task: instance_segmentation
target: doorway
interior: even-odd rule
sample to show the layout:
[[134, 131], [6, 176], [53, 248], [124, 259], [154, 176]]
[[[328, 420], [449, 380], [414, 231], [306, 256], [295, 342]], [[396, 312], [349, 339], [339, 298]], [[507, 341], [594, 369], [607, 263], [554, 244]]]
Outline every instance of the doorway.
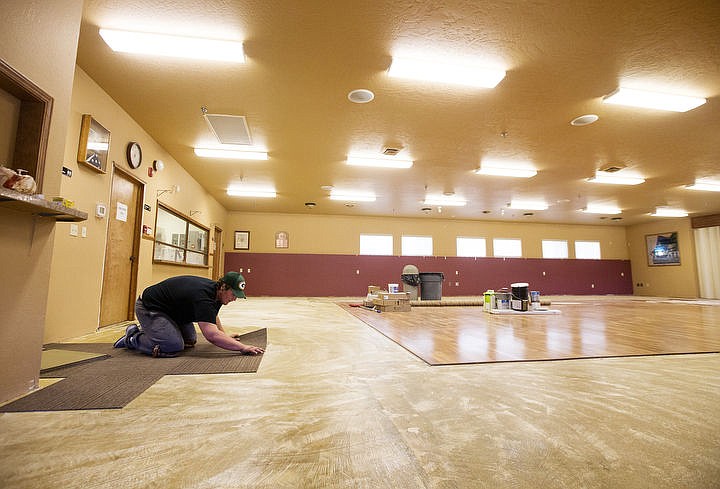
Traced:
[[144, 191], [145, 183], [116, 166], [114, 166], [110, 202], [107, 214], [109, 220], [108, 225], [100, 307], [100, 327], [134, 319], [134, 305], [137, 288], [138, 260], [141, 232]]
[[224, 275], [223, 270], [223, 252], [224, 248], [222, 240], [223, 238], [223, 230], [215, 226], [214, 230], [213, 245], [213, 279], [218, 280]]

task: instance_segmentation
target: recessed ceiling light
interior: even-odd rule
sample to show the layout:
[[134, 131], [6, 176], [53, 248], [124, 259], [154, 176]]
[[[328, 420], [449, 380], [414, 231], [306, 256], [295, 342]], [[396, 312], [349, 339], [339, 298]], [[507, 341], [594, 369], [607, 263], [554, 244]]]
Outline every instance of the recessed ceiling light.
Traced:
[[380, 168], [411, 168], [414, 162], [411, 160], [399, 159], [395, 157], [367, 156], [355, 155], [348, 155], [346, 161], [347, 164], [351, 166], [360, 166]]
[[591, 124], [597, 121], [600, 118], [594, 114], [586, 114], [588, 115], [583, 115], [576, 118], [569, 123], [574, 126], [583, 126]]
[[424, 201], [424, 205], [449, 206], [464, 206], [468, 203], [466, 200], [458, 197], [453, 196], [435, 195], [427, 195]]
[[614, 206], [606, 205], [592, 204], [588, 204], [586, 208], [581, 209], [581, 211], [586, 213], [601, 214], [608, 214], [612, 215], [617, 214], [621, 214], [622, 210]]
[[347, 97], [350, 101], [354, 103], [361, 104], [367, 103], [373, 100], [375, 96], [373, 92], [369, 90], [365, 89], [357, 89], [349, 92]]
[[532, 167], [530, 163], [524, 162], [487, 160], [481, 163], [481, 168], [474, 170], [475, 174], [490, 176], [502, 176], [520, 178], [529, 178], [533, 177], [537, 174], [537, 170]]
[[250, 160], [268, 160], [268, 152], [242, 149], [242, 146], [235, 148], [226, 147], [220, 148], [201, 148], [197, 147], [193, 149], [197, 156], [211, 158], [231, 159]]
[[587, 182], [608, 184], [625, 185], [635, 185], [644, 183], [645, 179], [641, 177], [629, 175], [607, 174], [597, 171], [595, 177], [589, 178], [588, 177]]
[[677, 209], [665, 207], [656, 207], [656, 211], [650, 216], [659, 217], [684, 217], [688, 216], [688, 212], [682, 209]]
[[620, 87], [614, 92], [602, 99], [604, 103], [636, 107], [679, 112], [685, 112], [707, 103], [705, 98], [663, 93]]
[[332, 200], [346, 201], [357, 202], [373, 202], [377, 199], [374, 193], [366, 192], [356, 192], [348, 191], [346, 192], [342, 191], [332, 190], [329, 198]]
[[711, 191], [715, 191], [720, 192], [720, 180], [714, 180], [704, 178], [706, 179], [696, 179], [694, 184], [685, 186], [688, 189], [694, 190]]
[[438, 60], [418, 59], [394, 56], [387, 74], [392, 77], [406, 78], [426, 81], [465, 85], [484, 88], [493, 88], [505, 77], [506, 71], [499, 69], [493, 69], [472, 64], [462, 63], [453, 64], [445, 60]]
[[154, 55], [171, 57], [244, 63], [245, 59], [242, 42], [186, 37], [152, 33], [133, 32], [120, 30], [106, 29], [100, 29], [99, 33], [103, 39], [114, 51]]
[[232, 187], [227, 188], [227, 195], [231, 196], [240, 197], [249, 197], [270, 198], [274, 198], [277, 196], [275, 190], [267, 189], [256, 188]]
[[543, 201], [530, 201], [516, 200], [512, 200], [509, 206], [511, 209], [526, 210], [545, 210], [548, 208], [548, 204]]

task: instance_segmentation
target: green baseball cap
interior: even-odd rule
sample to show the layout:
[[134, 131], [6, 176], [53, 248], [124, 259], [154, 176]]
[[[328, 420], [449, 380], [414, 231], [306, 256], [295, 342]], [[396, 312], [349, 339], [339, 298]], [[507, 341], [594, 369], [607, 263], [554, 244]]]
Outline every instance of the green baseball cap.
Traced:
[[224, 277], [221, 278], [221, 281], [227, 285], [233, 292], [237, 298], [246, 298], [244, 291], [246, 284], [244, 277], [240, 273], [233, 271], [231, 271], [226, 273]]

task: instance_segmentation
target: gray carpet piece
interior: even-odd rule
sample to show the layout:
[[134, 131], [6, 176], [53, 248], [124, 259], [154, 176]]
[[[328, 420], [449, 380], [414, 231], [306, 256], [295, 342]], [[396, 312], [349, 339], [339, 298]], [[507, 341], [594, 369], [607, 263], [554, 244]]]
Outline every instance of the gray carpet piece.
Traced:
[[[42, 378], [65, 378], [60, 381], [0, 407], [0, 412], [46, 411], [99, 409], [121, 409], [165, 375], [221, 374], [228, 373], [256, 373], [263, 355], [252, 356], [239, 354], [218, 348], [199, 337], [197, 345], [171, 358], [153, 358], [131, 350], [115, 349], [108, 343], [57, 343], [44, 346], [48, 348], [90, 352], [105, 355], [96, 360], [55, 368], [40, 373]], [[263, 328], [240, 336], [240, 342], [265, 348], [267, 344], [267, 330]]]

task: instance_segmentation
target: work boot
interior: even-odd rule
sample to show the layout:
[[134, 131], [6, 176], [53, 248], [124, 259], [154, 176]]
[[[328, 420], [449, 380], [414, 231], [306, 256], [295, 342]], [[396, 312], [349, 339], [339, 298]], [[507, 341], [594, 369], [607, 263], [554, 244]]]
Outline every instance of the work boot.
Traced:
[[139, 328], [137, 324], [130, 324], [126, 329], [125, 335], [118, 339], [113, 345], [114, 348], [124, 348], [135, 349], [137, 348], [135, 336], [140, 332]]

